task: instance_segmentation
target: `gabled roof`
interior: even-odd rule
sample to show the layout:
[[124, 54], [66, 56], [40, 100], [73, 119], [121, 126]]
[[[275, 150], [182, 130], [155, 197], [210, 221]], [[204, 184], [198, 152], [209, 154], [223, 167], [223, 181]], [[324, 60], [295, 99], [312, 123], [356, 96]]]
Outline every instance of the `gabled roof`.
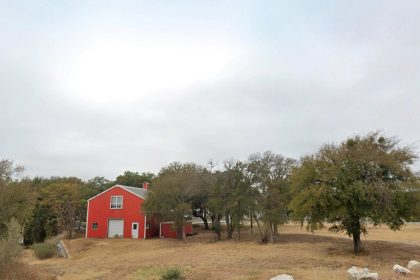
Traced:
[[112, 187], [92, 197], [88, 199], [88, 201], [93, 199], [103, 194], [108, 191], [117, 187], [121, 188], [143, 199], [146, 199], [148, 192], [148, 190], [141, 188], [134, 187], [121, 185], [116, 185]]
[[134, 187], [121, 185], [116, 185], [118, 186], [130, 192], [131, 192], [144, 199], [146, 199], [148, 192], [148, 190], [141, 188]]

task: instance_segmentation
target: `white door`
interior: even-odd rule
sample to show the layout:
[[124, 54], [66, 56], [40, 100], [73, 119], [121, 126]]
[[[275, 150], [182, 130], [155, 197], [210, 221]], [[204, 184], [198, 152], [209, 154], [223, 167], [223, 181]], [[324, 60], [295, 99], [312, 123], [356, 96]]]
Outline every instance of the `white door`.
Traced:
[[139, 227], [139, 223], [135, 222], [133, 223], [132, 224], [132, 238], [138, 239]]
[[117, 236], [119, 237], [123, 237], [124, 229], [124, 220], [122, 219], [112, 219], [108, 220], [108, 238], [112, 238]]

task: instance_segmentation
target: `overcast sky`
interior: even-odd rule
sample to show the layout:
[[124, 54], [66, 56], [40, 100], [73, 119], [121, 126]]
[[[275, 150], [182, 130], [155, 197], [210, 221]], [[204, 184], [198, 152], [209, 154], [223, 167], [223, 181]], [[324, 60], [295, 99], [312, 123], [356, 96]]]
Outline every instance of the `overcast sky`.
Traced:
[[14, 1], [0, 0], [0, 158], [9, 158], [25, 166], [27, 176], [76, 176], [87, 179], [100, 175], [112, 179], [125, 170], [155, 172], [172, 161], [191, 161], [204, 164], [210, 159], [221, 161], [229, 158], [246, 159], [250, 153], [268, 150], [295, 158], [314, 152], [324, 143], [338, 142], [350, 136], [380, 129], [390, 136], [397, 135], [405, 146], [420, 139], [420, 0], [386, 1], [192, 1]]

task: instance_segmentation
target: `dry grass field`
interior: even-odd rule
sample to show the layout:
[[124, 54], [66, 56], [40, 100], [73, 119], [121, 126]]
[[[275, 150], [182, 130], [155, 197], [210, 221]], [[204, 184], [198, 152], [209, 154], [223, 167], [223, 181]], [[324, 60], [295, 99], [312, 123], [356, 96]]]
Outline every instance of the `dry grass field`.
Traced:
[[409, 225], [399, 232], [393, 232], [385, 228], [370, 228], [368, 235], [363, 237], [364, 253], [358, 256], [351, 254], [352, 242], [348, 237], [324, 231], [311, 234], [295, 225], [287, 225], [281, 228], [281, 234], [277, 244], [258, 245], [258, 234], [251, 235], [249, 231], [243, 234], [242, 240], [216, 241], [213, 233], [200, 231], [197, 235], [188, 238], [187, 243], [174, 240], [98, 240], [76, 239], [66, 242], [72, 253], [72, 259], [55, 258], [37, 261], [30, 250], [26, 251], [24, 262], [42, 273], [46, 277], [50, 276], [54, 279], [78, 280], [85, 279], [122, 279], [133, 280], [142, 279], [146, 280], [159, 279], [159, 274], [165, 267], [181, 267], [188, 279], [269, 279], [276, 275], [284, 273], [291, 274], [298, 280], [314, 280], [347, 279], [346, 270], [353, 265], [365, 267], [379, 273], [381, 279], [420, 279], [420, 271], [414, 276], [397, 276], [392, 271], [392, 266], [397, 263], [406, 266], [410, 259], [420, 260], [420, 225]]

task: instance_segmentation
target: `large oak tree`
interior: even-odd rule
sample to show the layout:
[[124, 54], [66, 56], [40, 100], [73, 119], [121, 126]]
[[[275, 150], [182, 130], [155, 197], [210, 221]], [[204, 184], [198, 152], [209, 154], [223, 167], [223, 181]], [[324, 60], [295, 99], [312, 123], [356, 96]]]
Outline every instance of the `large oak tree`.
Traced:
[[404, 224], [405, 219], [409, 219], [418, 202], [414, 194], [418, 189], [418, 183], [410, 168], [416, 158], [416, 154], [408, 147], [400, 147], [397, 139], [386, 137], [377, 132], [362, 136], [351, 137], [338, 145], [325, 145], [315, 154], [304, 157], [299, 166], [293, 171], [292, 179], [295, 196], [291, 204], [295, 219], [307, 224], [307, 228], [312, 231], [322, 228], [325, 222], [331, 224], [330, 231], [343, 231], [353, 238], [354, 252], [358, 254], [361, 250], [361, 233], [367, 234], [367, 224], [371, 223], [374, 225], [385, 224], [394, 230], [400, 229]]

